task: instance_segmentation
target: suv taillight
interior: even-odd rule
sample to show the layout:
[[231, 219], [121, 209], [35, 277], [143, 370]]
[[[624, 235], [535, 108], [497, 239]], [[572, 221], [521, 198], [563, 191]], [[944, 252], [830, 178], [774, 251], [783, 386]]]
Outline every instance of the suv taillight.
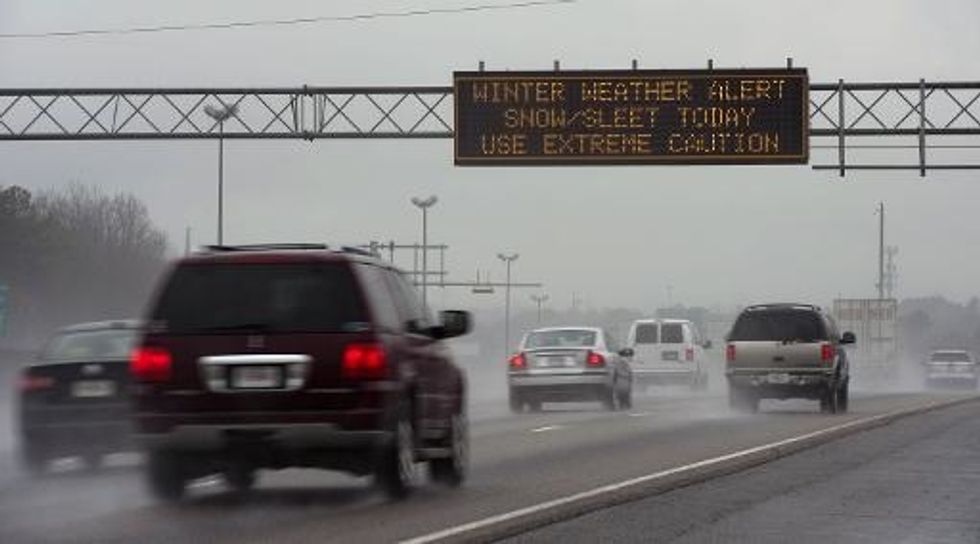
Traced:
[[829, 343], [822, 343], [821, 346], [821, 360], [825, 363], [831, 363], [834, 359], [836, 354], [835, 349], [833, 345]]
[[695, 352], [694, 348], [690, 347], [688, 347], [685, 351], [685, 360], [689, 362], [693, 361], [694, 359]]
[[18, 384], [18, 388], [22, 393], [38, 391], [48, 389], [54, 386], [55, 383], [53, 378], [45, 376], [37, 376], [24, 373], [20, 378]]
[[136, 381], [147, 382], [165, 382], [170, 380], [172, 371], [172, 358], [170, 352], [163, 348], [142, 346], [132, 352], [130, 360], [130, 374]]
[[736, 358], [736, 348], [734, 344], [728, 344], [726, 348], [726, 362], [731, 363], [735, 362]]
[[516, 370], [521, 370], [526, 368], [527, 364], [527, 360], [525, 354], [522, 352], [510, 356], [509, 361], [509, 368]]
[[605, 366], [606, 362], [604, 357], [600, 354], [595, 352], [590, 351], [587, 356], [586, 362], [589, 367], [601, 367]]
[[388, 372], [387, 357], [382, 347], [377, 344], [350, 344], [345, 349], [342, 359], [342, 372], [344, 377], [351, 379], [377, 379], [386, 377]]

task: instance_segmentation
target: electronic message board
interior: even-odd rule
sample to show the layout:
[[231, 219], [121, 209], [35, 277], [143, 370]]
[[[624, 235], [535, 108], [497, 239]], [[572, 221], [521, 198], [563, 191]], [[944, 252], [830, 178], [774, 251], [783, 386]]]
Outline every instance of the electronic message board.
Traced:
[[736, 164], [803, 163], [808, 162], [808, 81], [806, 69], [743, 69], [735, 70], [667, 70], [488, 72], [454, 72], [455, 124], [455, 164], [462, 165]]

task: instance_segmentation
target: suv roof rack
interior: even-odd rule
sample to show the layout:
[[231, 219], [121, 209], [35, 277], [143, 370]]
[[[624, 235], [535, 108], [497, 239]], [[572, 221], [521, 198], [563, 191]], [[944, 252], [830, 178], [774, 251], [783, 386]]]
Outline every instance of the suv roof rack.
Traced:
[[755, 304], [747, 306], [744, 310], [760, 310], [770, 308], [804, 308], [817, 311], [821, 311], [820, 306], [814, 304], [804, 303], [794, 303], [791, 302], [787, 303], [771, 303]]
[[351, 246], [342, 246], [340, 249], [341, 252], [357, 255], [377, 258], [378, 254], [367, 249]]
[[328, 245], [320, 243], [268, 243], [264, 244], [223, 245], [208, 245], [203, 247], [207, 250], [217, 252], [246, 251], [261, 251], [284, 250], [328, 250]]

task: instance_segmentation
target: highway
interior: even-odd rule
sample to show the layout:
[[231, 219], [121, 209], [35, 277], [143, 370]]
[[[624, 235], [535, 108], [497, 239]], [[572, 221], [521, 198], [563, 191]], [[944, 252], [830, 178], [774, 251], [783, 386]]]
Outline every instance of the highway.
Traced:
[[[246, 497], [235, 496], [214, 480], [195, 483], [190, 499], [177, 506], [158, 505], [143, 491], [137, 460], [124, 457], [112, 460], [110, 469], [94, 472], [74, 468], [68, 460], [53, 474], [33, 481], [13, 468], [12, 442], [7, 441], [0, 456], [0, 542], [388, 542], [423, 537], [432, 533], [611, 484], [875, 416], [970, 396], [966, 393], [900, 393], [855, 396], [850, 414], [833, 416], [820, 414], [815, 403], [798, 401], [766, 404], [759, 415], [737, 415], [729, 412], [724, 394], [717, 389], [697, 396], [668, 391], [639, 398], [632, 411], [609, 414], [585, 403], [536, 414], [509, 415], [503, 404], [483, 397], [471, 407], [472, 465], [470, 481], [459, 491], [424, 485], [407, 501], [391, 504], [372, 491], [368, 480], [315, 471], [294, 470], [263, 473], [258, 489]], [[616, 515], [635, 520], [642, 500], [521, 536], [522, 541], [555, 540], [597, 541], [606, 539], [650, 542], [648, 535], [617, 529], [630, 526], [618, 518], [602, 518], [607, 525], [584, 521], [596, 516]], [[731, 476], [733, 501], [753, 501], [743, 514], [756, 519], [778, 505], [766, 501], [784, 491], [790, 480], [777, 477], [771, 488], [755, 489], [750, 478], [775, 474], [766, 468]], [[904, 419], [889, 426], [916, 425], [924, 432], [940, 428], [929, 419], [938, 416], [947, 427], [977, 414], [980, 404], [969, 403], [928, 416]], [[848, 445], [872, 458], [884, 457], [891, 442], [873, 441], [870, 447]], [[792, 468], [795, 458], [835, 449], [834, 445], [770, 463], [773, 467], [789, 465], [789, 476], [809, 477]], [[708, 523], [693, 541], [715, 534], [735, 534], [723, 520], [714, 525]], [[738, 478], [746, 478], [753, 496], [739, 495]], [[817, 504], [829, 504], [833, 490], [823, 489]], [[718, 519], [705, 510], [706, 521]], [[654, 507], [667, 508], [656, 497]], [[663, 531], [677, 530], [667, 522]], [[759, 532], [772, 525], [758, 524]], [[847, 438], [847, 445], [861, 438]]]

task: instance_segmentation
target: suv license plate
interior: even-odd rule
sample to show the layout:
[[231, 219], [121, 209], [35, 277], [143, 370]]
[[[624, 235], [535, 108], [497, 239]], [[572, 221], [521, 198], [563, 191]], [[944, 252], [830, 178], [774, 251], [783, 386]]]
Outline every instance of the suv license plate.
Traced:
[[768, 383], [773, 384], [787, 384], [790, 382], [790, 378], [789, 374], [783, 373], [770, 373], [767, 378]]
[[276, 366], [244, 366], [232, 368], [231, 379], [231, 387], [237, 389], [274, 389], [282, 387], [282, 373], [280, 368]]
[[72, 396], [78, 398], [99, 398], [110, 397], [114, 395], [116, 390], [114, 381], [100, 380], [84, 380], [82, 381], [77, 381], [72, 384], [71, 391]]

